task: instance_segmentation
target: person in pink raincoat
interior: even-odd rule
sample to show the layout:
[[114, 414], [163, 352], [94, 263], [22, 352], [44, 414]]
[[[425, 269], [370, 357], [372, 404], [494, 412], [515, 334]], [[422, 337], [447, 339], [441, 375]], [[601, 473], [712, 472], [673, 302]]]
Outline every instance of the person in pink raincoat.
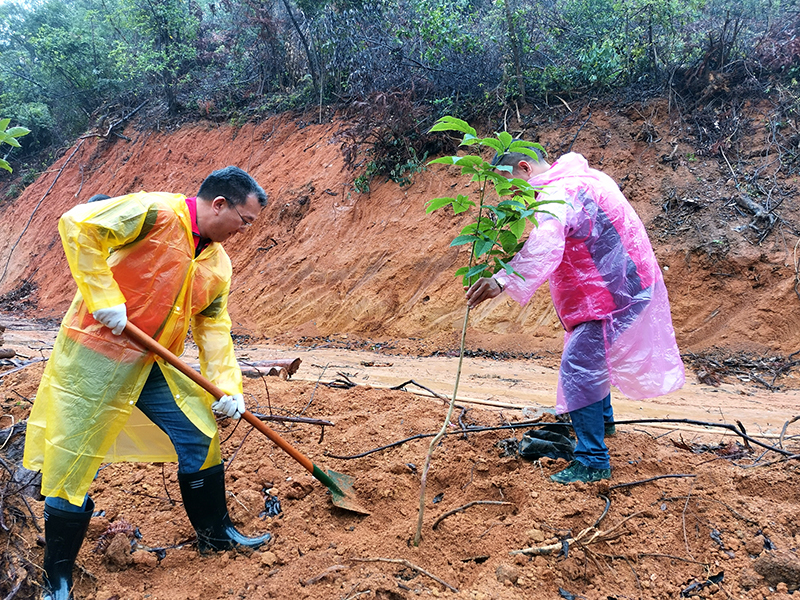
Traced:
[[604, 173], [589, 167], [583, 155], [568, 153], [550, 165], [538, 154], [539, 162], [522, 153], [509, 153], [496, 157], [493, 164], [510, 166], [512, 171], [503, 175], [525, 180], [541, 190], [539, 200], [557, 202], [544, 205], [549, 214], [537, 213], [538, 225], [509, 265], [523, 277], [501, 271], [490, 278], [481, 278], [465, 291], [470, 309], [504, 291], [522, 306], [528, 302], [542, 283], [549, 280], [553, 303], [566, 332], [559, 376], [556, 413], [569, 413], [577, 440], [574, 459], [567, 468], [551, 476], [554, 482], [594, 481], [610, 478], [611, 468], [604, 437], [615, 433], [609, 386], [614, 385], [629, 398], [640, 399], [658, 396], [679, 389], [685, 381], [684, 369], [674, 336], [667, 293], [661, 272], [643, 224], [614, 181]]

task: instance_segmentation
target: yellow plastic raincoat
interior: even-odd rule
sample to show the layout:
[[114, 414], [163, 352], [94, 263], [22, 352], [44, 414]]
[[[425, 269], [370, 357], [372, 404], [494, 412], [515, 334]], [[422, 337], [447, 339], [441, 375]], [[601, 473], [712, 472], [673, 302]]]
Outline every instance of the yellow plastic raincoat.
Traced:
[[198, 429], [213, 440], [203, 468], [220, 463], [218, 432], [210, 406], [214, 398], [173, 368], [136, 346], [125, 334], [115, 336], [91, 316], [94, 311], [126, 302], [128, 319], [179, 356], [190, 325], [198, 347], [202, 373], [229, 394], [242, 393], [241, 373], [234, 355], [227, 305], [232, 270], [230, 260], [220, 243], [210, 243], [196, 259], [191, 217], [183, 195], [141, 192], [101, 202], [76, 206], [61, 217], [59, 229], [68, 261], [78, 291], [62, 323], [51, 357], [45, 370], [27, 426], [24, 467], [42, 471], [42, 494], [59, 497], [80, 506], [101, 463], [127, 461], [168, 462], [178, 460], [169, 438], [134, 406], [156, 359], [180, 408]]

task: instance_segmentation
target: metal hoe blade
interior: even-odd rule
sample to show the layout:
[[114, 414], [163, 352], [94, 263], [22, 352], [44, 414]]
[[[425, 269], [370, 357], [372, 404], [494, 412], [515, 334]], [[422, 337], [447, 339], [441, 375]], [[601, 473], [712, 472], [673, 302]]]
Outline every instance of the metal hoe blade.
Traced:
[[338, 507], [358, 514], [369, 515], [369, 511], [362, 507], [355, 497], [353, 488], [354, 478], [348, 475], [331, 470], [324, 471], [314, 464], [312, 474], [330, 490], [333, 504]]

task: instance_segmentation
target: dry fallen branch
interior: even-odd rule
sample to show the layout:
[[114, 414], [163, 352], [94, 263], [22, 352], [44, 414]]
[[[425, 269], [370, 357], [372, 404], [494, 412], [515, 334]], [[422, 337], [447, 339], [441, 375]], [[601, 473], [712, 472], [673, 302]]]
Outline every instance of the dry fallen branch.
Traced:
[[583, 546], [610, 541], [624, 534], [625, 532], [613, 533], [629, 520], [647, 512], [643, 510], [630, 515], [608, 530], [604, 531], [598, 530], [593, 526], [585, 528], [578, 535], [564, 540], [560, 540], [556, 543], [538, 547], [532, 547], [510, 551], [511, 555], [525, 554], [528, 555], [546, 555], [562, 551], [566, 545], [579, 544]]
[[341, 389], [350, 389], [358, 385], [352, 381], [347, 374], [341, 372], [337, 372], [338, 377], [329, 383], [323, 384], [330, 388]]
[[341, 571], [351, 568], [346, 565], [337, 564], [329, 567], [324, 570], [320, 573], [304, 581], [301, 581], [301, 585], [305, 587], [316, 583], [339, 571]]
[[693, 474], [671, 474], [665, 475], [657, 476], [650, 478], [627, 483], [618, 484], [611, 486], [609, 486], [609, 490], [617, 489], [626, 487], [630, 487], [661, 479], [672, 478], [692, 478], [697, 476]]
[[[689, 419], [636, 419], [615, 421], [616, 425], [635, 424], [668, 423], [683, 423], [707, 427], [712, 427], [725, 429], [752, 443], [772, 451], [788, 456], [793, 453], [777, 447], [765, 444], [742, 432], [735, 426], [730, 424], [705, 422]], [[522, 421], [515, 423], [501, 426], [469, 427], [461, 428], [457, 431], [448, 431], [444, 435], [462, 435], [468, 433], [475, 433], [551, 425], [552, 423], [537, 421]], [[335, 459], [346, 460], [361, 458], [377, 452], [395, 447], [410, 441], [434, 436], [434, 433], [421, 433], [354, 455], [338, 455], [327, 453], [325, 455]], [[571, 424], [565, 423], [564, 426], [571, 428]]]
[[0, 373], [0, 380], [7, 375], [21, 370], [32, 364], [49, 360], [46, 358], [36, 358], [30, 360], [19, 366], [6, 371]]
[[770, 462], [762, 463], [756, 463], [752, 465], [741, 467], [747, 469], [757, 467], [765, 467], [774, 465], [783, 462], [794, 459], [800, 458], [800, 454], [788, 454], [790, 455], [785, 455], [780, 458]]
[[432, 529], [436, 529], [440, 522], [449, 516], [465, 510], [471, 506], [480, 505], [511, 505], [514, 503], [499, 501], [480, 501], [472, 501], [468, 503], [445, 513], [435, 520], [432, 525]]
[[336, 426], [332, 421], [312, 418], [272, 415], [267, 415], [260, 413], [251, 411], [254, 416], [263, 421], [287, 422], [294, 423], [298, 423], [314, 425], [318, 425], [323, 427], [328, 426]]
[[418, 383], [413, 380], [409, 380], [403, 383], [389, 388], [389, 389], [394, 390], [401, 390], [405, 391], [405, 387], [409, 385], [414, 385], [426, 391], [435, 397], [439, 398], [446, 401], [449, 401], [449, 398], [430, 389]]
[[376, 558], [351, 558], [350, 560], [361, 562], [383, 562], [399, 564], [416, 571], [436, 581], [457, 594], [459, 590], [438, 577], [434, 575], [422, 568], [404, 559], [395, 559], [375, 557]]
[[789, 425], [799, 420], [800, 420], [800, 416], [795, 416], [784, 424], [781, 431], [779, 439], [779, 447], [783, 449], [783, 443], [786, 431]]
[[288, 358], [284, 359], [280, 358], [272, 359], [256, 361], [239, 361], [240, 366], [242, 365], [255, 368], [257, 370], [262, 369], [281, 368], [285, 369], [290, 376], [297, 372], [302, 361], [300, 358]]

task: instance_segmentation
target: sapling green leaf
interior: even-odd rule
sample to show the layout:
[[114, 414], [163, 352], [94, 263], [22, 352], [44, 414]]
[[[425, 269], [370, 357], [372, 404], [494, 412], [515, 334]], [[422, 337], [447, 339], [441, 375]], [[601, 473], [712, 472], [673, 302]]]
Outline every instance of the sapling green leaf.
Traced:
[[504, 148], [510, 148], [513, 142], [513, 137], [507, 132], [504, 131], [497, 134], [497, 138]]
[[460, 235], [453, 239], [450, 245], [452, 247], [468, 244], [470, 244], [480, 239], [473, 235]]
[[466, 196], [459, 194], [453, 203], [454, 214], [459, 214], [467, 211], [471, 208], [475, 206], [475, 203]]
[[465, 138], [476, 136], [476, 130], [464, 121], [451, 116], [444, 116], [438, 120], [436, 124], [431, 128], [429, 132], [442, 131], [459, 131], [465, 134]]
[[16, 138], [21, 137], [30, 133], [30, 130], [24, 127], [16, 126], [6, 130], [6, 134]]
[[426, 210], [426, 214], [428, 214], [443, 207], [448, 205], [452, 205], [456, 200], [454, 198], [444, 197], [442, 198], [436, 198], [429, 201]]
[[445, 156], [429, 161], [428, 164], [448, 164], [452, 165], [461, 157], [455, 156]]

